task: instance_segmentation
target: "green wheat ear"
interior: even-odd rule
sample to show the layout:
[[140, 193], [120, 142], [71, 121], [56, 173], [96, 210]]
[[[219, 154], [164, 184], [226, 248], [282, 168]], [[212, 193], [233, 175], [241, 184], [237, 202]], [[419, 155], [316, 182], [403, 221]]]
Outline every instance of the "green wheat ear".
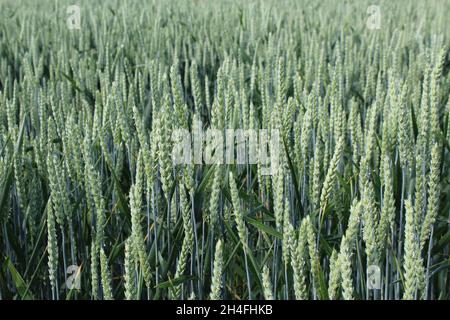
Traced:
[[48, 262], [49, 278], [51, 285], [53, 291], [57, 290], [57, 281], [58, 259], [58, 242], [56, 230], [56, 223], [55, 218], [50, 200], [47, 206], [47, 226], [48, 238], [47, 242], [48, 252]]
[[100, 259], [101, 277], [101, 281], [103, 292], [103, 296], [105, 300], [113, 300], [112, 288], [111, 286], [112, 280], [110, 270], [108, 264], [108, 259], [105, 254], [105, 253], [102, 247], [100, 250]]
[[136, 295], [137, 291], [136, 291], [135, 268], [135, 264], [136, 260], [134, 247], [133, 246], [133, 242], [131, 238], [128, 238], [125, 243], [125, 253], [124, 267], [125, 269], [124, 276], [125, 298], [128, 300], [133, 300], [137, 298]]
[[220, 300], [221, 298], [222, 283], [223, 261], [223, 254], [222, 241], [218, 240], [215, 247], [214, 262], [213, 273], [211, 283], [211, 287], [210, 300]]
[[273, 291], [271, 282], [270, 277], [270, 273], [269, 268], [265, 265], [263, 268], [262, 276], [263, 282], [263, 288], [264, 292], [263, 292], [265, 300], [272, 300], [274, 299], [273, 295]]

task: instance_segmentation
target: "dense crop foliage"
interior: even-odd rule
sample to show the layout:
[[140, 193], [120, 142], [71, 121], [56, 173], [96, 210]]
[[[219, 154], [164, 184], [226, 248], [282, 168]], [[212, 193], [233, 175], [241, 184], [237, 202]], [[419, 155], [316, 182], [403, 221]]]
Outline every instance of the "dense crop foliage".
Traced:
[[[291, 0], [243, 1], [87, 1], [1, 1], [0, 10], [0, 299], [449, 299], [450, 200], [449, 148], [450, 76], [449, 31], [450, 9], [448, 1], [297, 1]], [[279, 145], [268, 144], [272, 155], [279, 146], [280, 165], [267, 176], [260, 164], [175, 164], [171, 156], [176, 142], [171, 134], [181, 128], [194, 133], [208, 128], [265, 130], [271, 134], [280, 133]], [[67, 6], [76, 4], [80, 7], [81, 28], [69, 28]], [[379, 28], [371, 26], [369, 5], [377, 5], [381, 16]]]

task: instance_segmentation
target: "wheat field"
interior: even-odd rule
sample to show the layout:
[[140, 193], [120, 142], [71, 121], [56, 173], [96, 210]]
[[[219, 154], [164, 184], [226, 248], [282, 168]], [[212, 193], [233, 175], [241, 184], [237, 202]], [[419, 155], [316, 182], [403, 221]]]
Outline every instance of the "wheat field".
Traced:
[[450, 299], [450, 126], [450, 2], [443, 0], [416, 1], [196, 0], [156, 1], [6, 0], [0, 3], [0, 299], [102, 300], [127, 299], [336, 300]]

